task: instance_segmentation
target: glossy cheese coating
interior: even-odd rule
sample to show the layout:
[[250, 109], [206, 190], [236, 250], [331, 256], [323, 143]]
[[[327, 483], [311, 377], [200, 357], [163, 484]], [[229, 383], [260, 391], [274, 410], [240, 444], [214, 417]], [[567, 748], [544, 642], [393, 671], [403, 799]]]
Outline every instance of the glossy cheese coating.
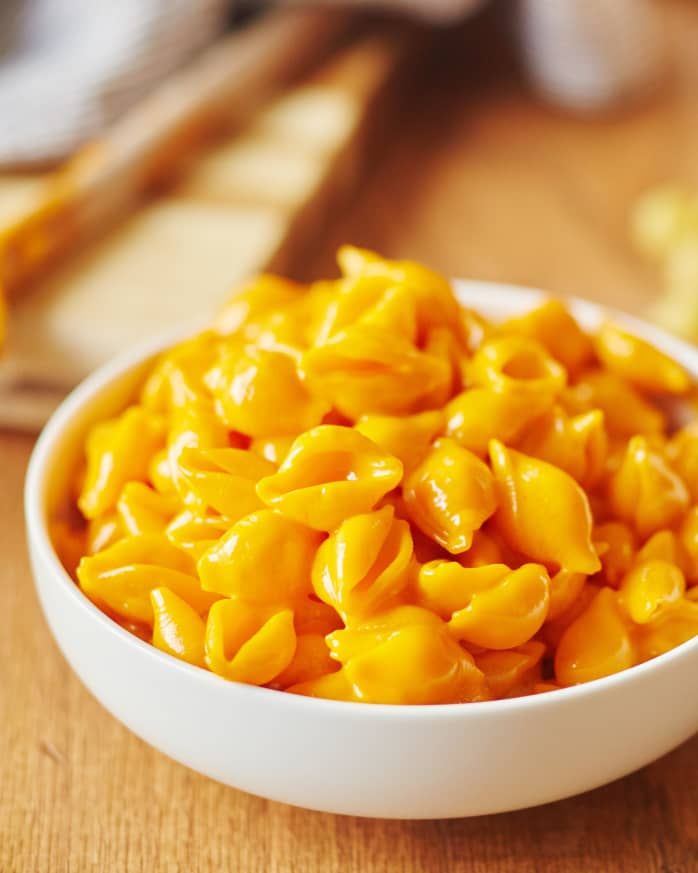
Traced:
[[698, 634], [698, 422], [690, 403], [694, 381], [681, 365], [618, 325], [606, 323], [594, 335], [584, 330], [561, 300], [548, 300], [499, 324], [459, 305], [447, 280], [427, 268], [345, 245], [338, 254], [342, 276], [306, 286], [265, 274], [232, 294], [211, 329], [161, 354], [131, 404], [89, 429], [69, 493], [53, 524], [54, 548], [87, 597], [109, 617], [169, 656], [228, 680], [266, 686], [277, 691], [368, 704], [461, 704], [545, 692], [599, 678], [655, 657]]

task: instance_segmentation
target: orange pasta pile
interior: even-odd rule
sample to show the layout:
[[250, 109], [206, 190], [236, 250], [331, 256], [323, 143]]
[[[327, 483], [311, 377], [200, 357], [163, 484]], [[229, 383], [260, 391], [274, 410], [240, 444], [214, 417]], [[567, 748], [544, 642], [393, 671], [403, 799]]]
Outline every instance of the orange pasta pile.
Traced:
[[672, 428], [667, 399], [690, 410], [695, 387], [684, 369], [655, 348], [610, 323], [589, 337], [556, 299], [498, 325], [458, 304], [446, 279], [416, 264], [389, 260], [348, 246], [338, 253], [343, 277], [305, 287], [264, 275], [234, 295], [211, 330], [172, 348], [157, 360], [136, 401], [118, 416], [95, 426], [87, 436], [85, 464], [76, 484], [79, 520], [56, 520], [56, 545], [86, 595], [118, 623], [165, 652], [231, 680], [332, 699], [397, 704], [468, 702], [542, 692], [616, 673], [673, 648], [698, 633], [698, 422]]

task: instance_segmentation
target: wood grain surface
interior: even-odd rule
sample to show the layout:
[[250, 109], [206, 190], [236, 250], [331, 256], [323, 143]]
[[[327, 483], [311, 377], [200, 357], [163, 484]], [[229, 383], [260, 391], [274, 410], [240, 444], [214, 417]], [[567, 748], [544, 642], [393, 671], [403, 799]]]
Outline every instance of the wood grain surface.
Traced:
[[[698, 868], [698, 738], [631, 777], [576, 798], [532, 810], [471, 820], [411, 823], [361, 820], [306, 812], [241, 794], [188, 771], [146, 746], [107, 714], [73, 676], [49, 636], [32, 587], [23, 534], [21, 488], [31, 440], [7, 432], [0, 439], [0, 873], [170, 873], [282, 873], [382, 873], [458, 871], [473, 873], [616, 873], [694, 873]], [[657, 277], [633, 254], [626, 235], [627, 212], [637, 191], [668, 176], [696, 183], [698, 130], [698, 6], [675, 2], [664, 5], [671, 44], [671, 74], [651, 102], [594, 120], [573, 118], [539, 104], [525, 89], [507, 46], [508, 15], [496, 9], [457, 33], [442, 35], [414, 90], [404, 95], [403, 121], [352, 209], [319, 241], [317, 259], [296, 265], [298, 275], [317, 275], [330, 268], [332, 247], [339, 239], [374, 245], [389, 254], [416, 257], [450, 273], [542, 285], [561, 293], [577, 293], [640, 312], [656, 291]]]

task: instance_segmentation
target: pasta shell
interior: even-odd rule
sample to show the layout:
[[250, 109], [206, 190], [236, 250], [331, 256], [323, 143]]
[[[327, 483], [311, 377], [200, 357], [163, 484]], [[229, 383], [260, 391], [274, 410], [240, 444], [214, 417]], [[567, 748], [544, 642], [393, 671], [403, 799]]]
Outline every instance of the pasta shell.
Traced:
[[504, 537], [513, 547], [533, 560], [575, 572], [590, 574], [600, 569], [601, 564], [592, 543], [592, 517], [586, 494], [568, 474], [548, 463], [507, 448], [499, 441], [493, 440], [490, 445], [490, 455], [499, 497], [499, 507], [493, 521]]
[[473, 454], [450, 439], [439, 439], [422, 463], [406, 478], [403, 493], [406, 508], [411, 520], [428, 536], [432, 538], [451, 554], [460, 554], [470, 548], [474, 533], [493, 513], [497, 506], [493, 479], [487, 465]]
[[290, 451], [276, 473], [261, 480], [257, 486], [257, 492], [264, 503], [288, 517], [317, 530], [330, 531], [337, 527], [345, 518], [371, 510], [382, 497], [398, 485], [402, 477], [402, 465], [399, 460], [353, 429], [334, 425], [322, 425], [304, 433], [294, 442]]

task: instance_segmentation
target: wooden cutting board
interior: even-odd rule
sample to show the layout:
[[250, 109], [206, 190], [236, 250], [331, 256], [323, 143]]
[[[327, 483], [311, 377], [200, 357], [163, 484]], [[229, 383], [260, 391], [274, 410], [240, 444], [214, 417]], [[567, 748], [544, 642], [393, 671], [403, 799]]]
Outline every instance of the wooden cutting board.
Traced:
[[[111, 356], [151, 336], [207, 317], [244, 278], [266, 269], [290, 269], [293, 260], [311, 245], [329, 210], [357, 184], [370, 125], [385, 110], [385, 96], [411, 41], [404, 33], [390, 32], [360, 37], [331, 56], [320, 68], [276, 98], [241, 129], [216, 139], [161, 196], [150, 200], [99, 238], [83, 246], [14, 301], [11, 306], [6, 354], [0, 366], [0, 425], [30, 430], [38, 428], [69, 389]], [[17, 187], [17, 197], [32, 197], [32, 180]]]

